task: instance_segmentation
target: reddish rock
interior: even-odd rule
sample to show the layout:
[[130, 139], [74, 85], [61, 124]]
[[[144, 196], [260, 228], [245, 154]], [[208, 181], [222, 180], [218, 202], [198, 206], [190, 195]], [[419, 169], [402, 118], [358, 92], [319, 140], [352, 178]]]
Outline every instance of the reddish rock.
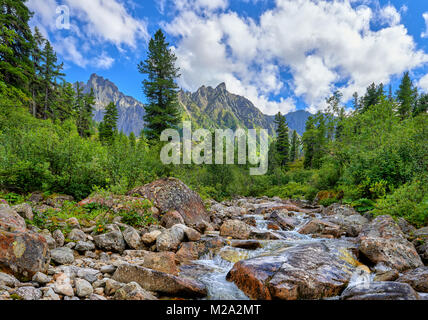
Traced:
[[247, 240], [250, 235], [251, 231], [251, 227], [244, 222], [239, 220], [229, 220], [225, 222], [224, 222], [220, 229], [220, 234], [221, 236], [230, 237], [236, 239]]
[[152, 201], [155, 206], [163, 213], [174, 210], [178, 212], [183, 217], [185, 224], [203, 232], [210, 221], [210, 216], [206, 209], [200, 196], [185, 185], [184, 183], [177, 179], [173, 178], [168, 178], [166, 179], [161, 179], [141, 187], [137, 187], [129, 192], [128, 195], [132, 196], [139, 195]]
[[168, 229], [177, 224], [184, 224], [184, 220], [183, 218], [178, 211], [169, 211], [163, 215], [161, 219], [160, 223], [163, 227], [168, 228]]
[[327, 236], [331, 236], [337, 238], [342, 237], [340, 236], [345, 235], [345, 233], [338, 225], [325, 221], [324, 221], [317, 219], [312, 219], [300, 228], [299, 233], [304, 234], [313, 234]]
[[50, 260], [49, 248], [45, 238], [41, 235], [28, 231], [26, 228], [24, 219], [7, 205], [0, 205], [0, 269], [12, 273], [20, 278], [26, 279], [31, 278], [37, 272], [44, 272], [47, 270]]
[[199, 259], [199, 255], [201, 251], [201, 245], [193, 242], [188, 242], [186, 243], [182, 243], [182, 244], [179, 250], [177, 251], [176, 256], [177, 260], [181, 263], [186, 263], [195, 260]]

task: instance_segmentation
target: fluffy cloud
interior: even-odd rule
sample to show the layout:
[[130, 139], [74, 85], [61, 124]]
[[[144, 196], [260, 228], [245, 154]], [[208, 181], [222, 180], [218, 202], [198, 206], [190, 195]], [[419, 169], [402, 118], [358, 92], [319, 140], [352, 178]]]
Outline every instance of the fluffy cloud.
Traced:
[[54, 0], [28, 0], [27, 5], [35, 14], [32, 21], [32, 26], [38, 26], [42, 32], [53, 44], [55, 49], [62, 55], [65, 60], [70, 61], [81, 67], [85, 67], [89, 64], [95, 67], [105, 69], [111, 67], [115, 60], [103, 53], [103, 47], [108, 44], [113, 45], [123, 52], [125, 48], [136, 49], [138, 40], [146, 41], [149, 37], [147, 30], [147, 23], [143, 20], [134, 18], [128, 11], [122, 1], [116, 0], [64, 0], [60, 4], [68, 7], [70, 14], [70, 30], [57, 30], [56, 21], [59, 15], [56, 11], [60, 3]]
[[[213, 5], [201, 12], [202, 6], [194, 3], [206, 3], [201, 0], [175, 0], [178, 15], [166, 26], [167, 32], [178, 39], [174, 48], [182, 74], [180, 85], [189, 90], [194, 90], [204, 83], [213, 86], [225, 81], [229, 91], [247, 96], [251, 100], [264, 112], [272, 114], [280, 110], [284, 113], [295, 109], [293, 96], [303, 98], [313, 112], [324, 108], [324, 99], [335, 90], [340, 89], [343, 93], [345, 99], [350, 99], [355, 91], [362, 93], [371, 82], [388, 84], [392, 76], [422, 65], [428, 61], [428, 57], [424, 52], [417, 50], [415, 42], [401, 23], [401, 14], [391, 5], [374, 9], [364, 5], [358, 5], [356, 0], [331, 1], [321, 0], [276, 0], [275, 7], [262, 13], [257, 20], [242, 16], [229, 9], [225, 10], [226, 1], [212, 1]], [[370, 29], [373, 23], [379, 25], [376, 31]], [[275, 96], [290, 96], [278, 101]], [[289, 80], [284, 74], [290, 75]]]
[[421, 34], [421, 37], [424, 38], [428, 38], [428, 12], [427, 12], [423, 14], [423, 17], [425, 21], [426, 27], [426, 31]]
[[428, 74], [427, 74], [421, 78], [418, 82], [417, 85], [423, 92], [428, 93]]

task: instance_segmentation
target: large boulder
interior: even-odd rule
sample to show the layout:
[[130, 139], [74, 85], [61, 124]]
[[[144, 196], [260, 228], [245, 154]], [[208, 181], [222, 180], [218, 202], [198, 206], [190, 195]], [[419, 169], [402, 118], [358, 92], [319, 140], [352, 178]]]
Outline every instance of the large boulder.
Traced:
[[7, 205], [2, 204], [0, 207], [0, 268], [11, 273], [20, 278], [27, 278], [31, 279], [37, 271], [46, 272], [50, 261], [50, 254], [48, 244], [43, 236], [26, 230], [26, 225], [24, 219]]
[[419, 295], [413, 290], [411, 286], [405, 283], [389, 282], [373, 282], [369, 283], [364, 283], [351, 286], [345, 289], [340, 298], [342, 300], [419, 300]]
[[158, 180], [144, 186], [135, 188], [128, 193], [129, 196], [139, 195], [152, 201], [155, 206], [160, 209], [162, 213], [166, 213], [170, 211], [177, 211], [182, 217], [186, 225], [190, 226], [199, 230], [203, 231], [210, 222], [210, 217], [200, 196], [185, 185], [184, 183], [177, 179], [173, 178], [164, 179]]
[[220, 229], [220, 234], [221, 236], [230, 237], [237, 239], [245, 240], [249, 238], [252, 229], [249, 225], [244, 222], [240, 220], [226, 220], [228, 221], [224, 222]]
[[365, 225], [369, 223], [368, 219], [359, 214], [348, 215], [336, 214], [326, 218], [325, 220], [337, 225], [339, 225], [346, 234], [346, 236], [353, 237], [357, 237], [364, 227]]
[[136, 265], [126, 264], [122, 264], [117, 269], [113, 276], [113, 280], [124, 283], [136, 282], [144, 289], [150, 291], [157, 292], [161, 294], [169, 296], [192, 297], [204, 297], [207, 293], [205, 285], [195, 280], [189, 278], [179, 277], [162, 272], [153, 270]]
[[403, 271], [423, 266], [423, 264], [413, 244], [408, 241], [398, 225], [390, 216], [380, 216], [376, 218], [369, 224], [365, 226], [359, 235], [358, 239], [360, 252], [375, 264], [381, 263], [386, 266], [399, 271]]
[[353, 253], [355, 246], [348, 242], [336, 241], [334, 245], [328, 242], [305, 244], [283, 249], [269, 256], [263, 256], [237, 262], [227, 276], [227, 280], [232, 281], [250, 298], [266, 300], [275, 299], [291, 300], [304, 299], [319, 299], [327, 297], [337, 296], [347, 285], [358, 264]]
[[413, 287], [416, 291], [424, 293], [428, 293], [428, 267], [421, 267], [406, 272], [401, 276], [399, 277], [397, 281], [399, 282], [406, 283]]

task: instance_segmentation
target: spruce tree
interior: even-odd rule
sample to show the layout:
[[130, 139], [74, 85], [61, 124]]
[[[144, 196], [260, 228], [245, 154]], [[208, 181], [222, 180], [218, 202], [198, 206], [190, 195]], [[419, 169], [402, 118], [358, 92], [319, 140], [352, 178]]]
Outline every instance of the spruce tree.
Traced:
[[117, 106], [112, 102], [111, 102], [106, 107], [102, 125], [100, 128], [100, 140], [104, 142], [111, 142], [113, 138], [117, 131], [117, 127], [118, 113]]
[[296, 160], [298, 156], [298, 136], [296, 130], [294, 130], [293, 133], [291, 145], [290, 154], [290, 161], [292, 162], [296, 161]]
[[146, 136], [149, 140], [159, 139], [162, 131], [168, 128], [173, 128], [180, 122], [177, 98], [177, 91], [178, 87], [174, 81], [179, 76], [179, 69], [175, 67], [176, 57], [169, 47], [162, 30], [158, 30], [153, 38], [149, 41], [149, 50], [147, 59], [138, 65], [140, 73], [147, 74], [148, 78], [143, 81], [144, 92], [149, 103], [145, 107], [146, 113], [144, 117], [146, 124], [145, 132]]
[[57, 56], [51, 45], [49, 41], [45, 40], [45, 45], [41, 53], [41, 57], [43, 62], [41, 69], [41, 83], [43, 99], [43, 109], [42, 113], [45, 120], [50, 116], [55, 117], [57, 111], [53, 107], [53, 102], [55, 98], [56, 90], [58, 87], [57, 79], [65, 75], [61, 71], [63, 68], [63, 64], [57, 64]]
[[11, 86], [20, 90], [29, 96], [29, 87], [31, 80], [34, 75], [34, 69], [30, 57], [31, 51], [34, 45], [32, 33], [28, 23], [32, 15], [25, 4], [26, 0], [0, 0], [0, 80], [4, 81], [9, 86]]
[[369, 107], [376, 105], [381, 102], [381, 97], [385, 95], [384, 91], [384, 87], [383, 84], [376, 86], [373, 82], [367, 89], [367, 91], [364, 97], [362, 97], [360, 104], [359, 113], [363, 113], [367, 111]]
[[403, 77], [401, 83], [397, 92], [397, 100], [399, 104], [398, 113], [401, 119], [404, 119], [410, 116], [415, 106], [417, 99], [418, 94], [417, 92], [417, 88], [414, 87], [411, 78], [410, 80], [409, 72], [406, 72]]
[[288, 128], [285, 117], [279, 112], [275, 117], [276, 130], [277, 136], [276, 144], [276, 148], [280, 161], [281, 166], [286, 166], [289, 161], [289, 156], [290, 146], [289, 141]]
[[420, 114], [427, 113], [428, 111], [428, 94], [421, 94], [413, 110], [413, 116], [416, 116]]
[[131, 148], [133, 148], [133, 150], [136, 146], [136, 137], [134, 133], [135, 132], [131, 132], [129, 136], [129, 140]]
[[310, 116], [307, 120], [305, 126], [305, 131], [302, 138], [304, 153], [304, 168], [307, 169], [311, 169], [313, 165], [314, 152], [315, 146], [316, 137], [315, 136], [315, 120], [313, 116]]

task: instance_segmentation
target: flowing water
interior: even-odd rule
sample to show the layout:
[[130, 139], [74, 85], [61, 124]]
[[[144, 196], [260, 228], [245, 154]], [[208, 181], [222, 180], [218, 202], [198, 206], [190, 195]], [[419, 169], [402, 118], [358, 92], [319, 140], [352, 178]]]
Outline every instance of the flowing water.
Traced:
[[[223, 247], [220, 251], [215, 254], [211, 253], [206, 255], [195, 261], [191, 265], [185, 266], [182, 270], [182, 274], [190, 275], [206, 285], [208, 293], [207, 299], [218, 300], [248, 300], [248, 297], [232, 282], [228, 282], [226, 279], [227, 274], [232, 268], [235, 262], [268, 254], [279, 249], [285, 248], [299, 244], [321, 241], [327, 241], [324, 239], [319, 239], [298, 233], [299, 228], [311, 218], [307, 214], [294, 212], [294, 218], [298, 218], [299, 224], [293, 231], [274, 231], [284, 239], [276, 240], [260, 240], [262, 248], [254, 250], [249, 250], [227, 246]], [[268, 229], [268, 221], [260, 214], [251, 214], [245, 216], [256, 220], [256, 229], [265, 232], [272, 231]], [[230, 258], [228, 260], [224, 259], [225, 255]]]

